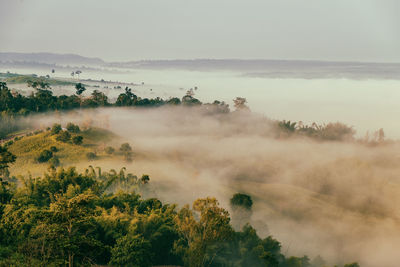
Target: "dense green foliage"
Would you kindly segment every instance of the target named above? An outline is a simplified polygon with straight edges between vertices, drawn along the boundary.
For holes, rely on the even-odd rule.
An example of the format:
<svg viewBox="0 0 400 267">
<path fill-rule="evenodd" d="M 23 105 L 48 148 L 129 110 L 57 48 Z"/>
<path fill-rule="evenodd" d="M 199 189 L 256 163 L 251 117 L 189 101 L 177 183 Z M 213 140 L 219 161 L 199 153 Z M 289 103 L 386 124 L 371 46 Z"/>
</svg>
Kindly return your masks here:
<svg viewBox="0 0 400 267">
<path fill-rule="evenodd" d="M 71 133 L 79 133 L 80 131 L 80 130 L 79 126 L 70 122 L 69 122 L 66 127 L 67 131 Z"/>
<path fill-rule="evenodd" d="M 214 198 L 209 197 L 196 200 L 191 207 L 187 205 L 179 209 L 176 205 L 164 204 L 156 198 L 144 199 L 139 195 L 151 186 L 149 176 L 145 174 L 140 177 L 126 172 L 124 167 L 119 173 L 114 170 L 106 172 L 90 167 L 83 173 L 79 173 L 73 168 L 55 168 L 60 165 L 58 148 L 49 144 L 46 148 L 42 147 L 35 158 L 38 163 L 46 162 L 50 163 L 49 171 L 43 177 L 9 178 L 8 166 L 15 161 L 15 156 L 7 150 L 7 146 L 0 146 L 0 257 L 0 266 L 81 266 L 100 265 L 123 266 L 179 265 L 190 266 L 257 266 L 298 267 L 323 267 L 306 257 L 288 257 L 282 253 L 280 243 L 271 236 L 261 238 L 251 225 L 242 223 L 242 219 L 250 214 L 253 203 L 251 196 L 240 193 L 234 194 L 231 200 L 232 216 Z M 160 98 L 150 99 L 138 97 L 127 87 L 114 104 L 108 102 L 107 96 L 96 90 L 87 99 L 80 95 L 86 90 L 82 84 L 76 86 L 77 96 L 54 96 L 46 80 L 36 80 L 29 83 L 36 91 L 27 97 L 10 91 L 5 83 L 0 83 L 0 110 L 2 114 L 0 126 L 6 120 L 11 120 L 9 128 L 0 133 L 4 135 L 17 129 L 12 123 L 15 116 L 22 116 L 34 112 L 115 106 L 155 107 L 164 105 L 203 106 L 190 90 L 182 99 L 174 98 L 164 100 Z M 314 124 L 310 126 L 283 121 L 272 122 L 278 139 L 294 135 L 310 137 L 323 140 L 347 140 L 353 137 L 354 132 L 351 128 L 339 123 L 321 126 Z M 59 148 L 70 144 L 81 145 L 85 131 L 81 131 L 79 126 L 69 123 L 64 131 L 60 124 L 55 124 L 47 134 L 56 140 Z M 125 142 L 117 151 L 111 147 L 104 148 L 106 153 L 122 155 L 128 163 L 133 157 L 132 147 Z M 216 101 L 211 104 L 204 104 L 206 110 L 223 114 L 230 114 L 229 106 L 223 102 Z M 236 112 L 249 112 L 245 98 L 236 98 L 235 103 Z M 89 160 L 95 160 L 98 155 L 94 152 L 81 153 Z M 358 266 L 357 262 L 344 266 Z M 77 149 L 85 146 L 73 146 Z"/>
<path fill-rule="evenodd" d="M 53 156 L 53 152 L 49 150 L 43 150 L 39 155 L 37 159 L 38 162 L 41 163 L 49 161 Z"/>
<path fill-rule="evenodd" d="M 61 131 L 56 138 L 57 141 L 65 142 L 65 143 L 69 141 L 70 141 L 71 137 L 71 134 L 67 131 Z"/>
<path fill-rule="evenodd" d="M 77 136 L 73 136 L 72 139 L 73 144 L 77 145 L 81 145 L 83 141 L 83 137 L 80 135 L 75 135 Z"/>
<path fill-rule="evenodd" d="M 27 84 L 35 90 L 30 96 L 24 96 L 18 93 L 12 92 L 9 90 L 5 82 L 0 82 L 0 112 L 5 111 L 10 113 L 26 114 L 32 112 L 41 112 L 53 110 L 65 110 L 77 108 L 89 108 L 109 106 L 126 106 L 149 107 L 153 107 L 165 105 L 198 105 L 202 104 L 199 100 L 194 98 L 193 95 L 187 94 L 181 100 L 177 98 L 172 98 L 168 100 L 164 100 L 158 97 L 154 99 L 141 98 L 135 95 L 130 88 L 126 87 L 125 92 L 118 96 L 116 103 L 110 103 L 107 96 L 103 93 L 97 90 L 93 91 L 90 97 L 82 98 L 81 95 L 86 89 L 81 83 L 76 84 L 77 95 L 65 96 L 67 95 L 54 96 L 49 83 L 45 80 L 29 80 Z M 223 102 L 216 101 L 213 105 L 222 107 L 227 109 L 228 105 Z"/>
<path fill-rule="evenodd" d="M 19 188 L 13 182 L 0 180 L 0 266 L 82 266 L 101 265 L 124 266 L 178 265 L 191 266 L 259 266 L 312 267 L 308 257 L 286 257 L 282 254 L 280 243 L 270 236 L 262 239 L 250 225 L 246 225 L 238 232 L 231 227 L 229 213 L 221 207 L 216 199 L 208 197 L 196 200 L 191 208 L 187 205 L 178 210 L 175 205 L 163 204 L 157 199 L 143 199 L 135 192 L 145 192 L 149 184 L 149 175 L 143 175 L 140 179 L 132 174 L 126 174 L 124 168 L 118 173 L 113 170 L 106 172 L 90 167 L 83 173 L 78 173 L 73 167 L 66 169 L 51 168 L 43 177 L 21 178 Z M 1 152 L 5 157 L 2 163 L 6 166 L 15 160 L 3 146 Z M 346 266 L 358 266 L 354 263 Z"/>
<path fill-rule="evenodd" d="M 253 204 L 253 202 L 250 196 L 242 193 L 237 193 L 233 195 L 234 196 L 230 199 L 230 203 L 232 207 L 242 207 L 246 209 L 250 210 Z"/>
</svg>

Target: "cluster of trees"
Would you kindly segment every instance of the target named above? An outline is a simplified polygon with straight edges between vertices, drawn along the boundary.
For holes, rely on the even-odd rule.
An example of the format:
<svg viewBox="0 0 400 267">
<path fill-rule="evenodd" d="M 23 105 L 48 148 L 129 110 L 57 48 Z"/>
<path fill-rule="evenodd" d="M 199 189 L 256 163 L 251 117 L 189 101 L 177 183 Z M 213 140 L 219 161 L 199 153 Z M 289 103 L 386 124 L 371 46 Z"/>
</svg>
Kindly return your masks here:
<svg viewBox="0 0 400 267">
<path fill-rule="evenodd" d="M 133 151 L 132 153 L 132 148 L 129 143 L 123 143 L 120 148 L 119 151 L 123 154 L 124 158 L 127 162 L 131 162 L 132 161 Z"/>
<path fill-rule="evenodd" d="M 164 204 L 156 198 L 143 199 L 136 192 L 144 192 L 149 185 L 150 176 L 144 175 L 140 178 L 132 174 L 126 174 L 124 168 L 120 171 L 102 172 L 100 168 L 89 167 L 84 173 L 78 173 L 74 168 L 64 169 L 51 168 L 43 177 L 31 178 L 20 178 L 19 185 L 3 178 L 0 182 L 0 266 L 84 266 L 95 265 L 128 266 L 179 265 L 188 266 L 248 266 L 319 267 L 323 265 L 313 265 L 307 256 L 301 257 L 287 257 L 281 253 L 281 244 L 272 237 L 260 238 L 250 225 L 245 225 L 241 231 L 235 231 L 231 225 L 229 213 L 221 207 L 216 199 L 209 197 L 195 200 L 191 208 L 187 205 L 179 209 L 176 205 Z M 6 170 L 16 157 L 0 146 L 0 170 Z M 251 208 L 252 202 L 250 196 L 240 195 L 232 199 L 232 204 Z M 355 263 L 347 266 L 359 266 Z"/>
<path fill-rule="evenodd" d="M 109 155 L 119 155 L 123 156 L 124 160 L 127 162 L 132 162 L 133 158 L 133 151 L 131 145 L 128 143 L 123 143 L 118 150 L 117 152 L 113 147 L 109 146 L 105 147 L 104 152 Z M 88 152 L 86 155 L 87 159 L 91 161 L 97 159 L 97 154 L 94 152 Z"/>
<path fill-rule="evenodd" d="M 83 142 L 83 136 L 81 135 L 77 135 L 81 132 L 79 126 L 74 124 L 70 122 L 70 123 L 67 124 L 66 129 L 67 130 L 63 130 L 61 124 L 54 124 L 50 130 L 52 135 L 56 135 L 56 140 L 58 141 L 65 142 L 63 143 L 71 142 L 76 145 L 81 145 Z"/>
<path fill-rule="evenodd" d="M 55 153 L 59 151 L 58 150 L 57 147 L 53 146 L 49 148 L 51 149 L 46 149 L 42 150 L 36 160 L 39 163 L 43 163 L 47 162 L 56 167 L 60 165 L 60 161 L 58 157 L 57 157 Z"/>
<path fill-rule="evenodd" d="M 201 102 L 188 92 L 182 99 L 176 98 L 172 98 L 165 100 L 158 97 L 153 99 L 141 98 L 135 95 L 130 88 L 126 87 L 125 92 L 120 94 L 115 103 L 110 103 L 108 97 L 103 93 L 95 89 L 89 97 L 80 97 L 86 89 L 84 85 L 80 83 L 76 84 L 76 95 L 68 95 L 54 96 L 50 86 L 45 80 L 41 80 L 27 83 L 31 87 L 35 89 L 30 96 L 24 96 L 18 93 L 12 93 L 5 82 L 0 82 L 0 112 L 4 111 L 9 114 L 27 114 L 33 112 L 42 112 L 56 110 L 65 110 L 77 108 L 91 108 L 109 106 L 126 106 L 149 107 L 155 107 L 165 105 L 187 105 L 185 106 L 201 105 Z M 214 105 L 220 106 L 224 109 L 228 108 L 228 105 L 222 102 L 216 101 Z"/>
<path fill-rule="evenodd" d="M 306 125 L 301 122 L 297 123 L 298 122 L 284 121 L 278 121 L 274 124 L 277 130 L 277 135 L 280 137 L 286 137 L 294 135 L 301 136 L 306 136 L 315 139 L 319 140 L 338 141 L 345 141 L 354 140 L 355 130 L 351 127 L 339 122 L 321 125 L 314 123 L 310 125 Z"/>
</svg>

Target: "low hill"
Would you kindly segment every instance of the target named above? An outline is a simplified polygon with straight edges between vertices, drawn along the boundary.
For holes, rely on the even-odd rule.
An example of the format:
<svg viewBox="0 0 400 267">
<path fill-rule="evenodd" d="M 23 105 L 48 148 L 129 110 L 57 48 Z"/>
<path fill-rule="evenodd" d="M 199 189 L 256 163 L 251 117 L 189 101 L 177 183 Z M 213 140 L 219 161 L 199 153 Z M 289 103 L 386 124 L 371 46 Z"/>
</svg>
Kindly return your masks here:
<svg viewBox="0 0 400 267">
<path fill-rule="evenodd" d="M 45 53 L 22 53 L 4 52 L 0 54 L 0 62 L 29 62 L 50 64 L 65 65 L 73 65 L 80 66 L 85 65 L 94 66 L 103 65 L 104 63 L 103 59 L 98 58 L 84 57 L 79 55 L 73 54 L 67 54 Z"/>
<path fill-rule="evenodd" d="M 97 128 L 90 128 L 79 133 L 83 138 L 83 143 L 80 145 L 76 145 L 71 142 L 61 142 L 56 139 L 57 135 L 51 135 L 50 131 L 40 131 L 35 134 L 30 133 L 24 136 L 18 137 L 8 145 L 9 151 L 16 155 L 17 159 L 15 163 L 11 165 L 10 171 L 11 175 L 27 175 L 29 171 L 33 175 L 41 175 L 50 165 L 48 162 L 40 163 L 37 160 L 41 152 L 45 150 L 51 151 L 54 146 L 57 151 L 52 154 L 58 158 L 61 166 L 66 166 L 88 161 L 87 154 L 91 152 L 96 154 L 96 159 L 101 159 L 111 157 L 104 152 L 104 148 L 108 142 L 116 137 L 116 135 L 109 131 Z"/>
</svg>

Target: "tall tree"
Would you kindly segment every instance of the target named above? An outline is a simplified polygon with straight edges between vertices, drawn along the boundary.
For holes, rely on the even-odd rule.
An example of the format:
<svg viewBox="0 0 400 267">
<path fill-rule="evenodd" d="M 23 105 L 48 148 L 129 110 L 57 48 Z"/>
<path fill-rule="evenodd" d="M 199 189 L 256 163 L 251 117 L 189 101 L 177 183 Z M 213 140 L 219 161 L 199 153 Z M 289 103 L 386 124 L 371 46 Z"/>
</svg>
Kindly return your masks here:
<svg viewBox="0 0 400 267">
<path fill-rule="evenodd" d="M 79 96 L 86 90 L 85 86 L 81 83 L 77 83 L 75 86 L 77 96 L 78 95 Z"/>
<path fill-rule="evenodd" d="M 10 152 L 8 151 L 7 147 L 3 146 L 0 145 L 0 175 L 3 176 L 8 176 L 9 173 L 8 168 L 9 170 L 9 165 L 15 162 L 16 158 L 16 156 Z"/>
<path fill-rule="evenodd" d="M 219 250 L 218 244 L 228 240 L 232 237 L 233 231 L 229 223 L 230 222 L 229 213 L 224 209 L 218 206 L 218 201 L 214 198 L 197 199 L 193 204 L 193 210 L 190 210 L 187 205 L 180 210 L 176 217 L 176 223 L 182 238 L 176 242 L 175 247 L 177 253 L 181 253 L 184 259 L 185 265 L 193 267 L 200 267 L 212 263 Z M 197 216 L 199 219 L 195 220 Z"/>
</svg>

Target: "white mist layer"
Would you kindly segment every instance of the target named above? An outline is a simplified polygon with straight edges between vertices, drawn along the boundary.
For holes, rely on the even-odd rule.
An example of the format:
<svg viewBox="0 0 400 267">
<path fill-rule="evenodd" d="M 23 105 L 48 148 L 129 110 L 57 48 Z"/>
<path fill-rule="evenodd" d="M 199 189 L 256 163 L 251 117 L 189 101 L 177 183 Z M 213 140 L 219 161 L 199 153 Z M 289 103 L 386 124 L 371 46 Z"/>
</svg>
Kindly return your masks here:
<svg viewBox="0 0 400 267">
<path fill-rule="evenodd" d="M 309 124 L 315 122 L 320 124 L 337 121 L 356 127 L 358 136 L 364 136 L 367 131 L 371 132 L 383 128 L 387 137 L 400 139 L 400 126 L 394 122 L 399 118 L 400 80 L 387 79 L 347 79 L 337 76 L 313 79 L 300 76 L 299 78 L 279 78 L 246 76 L 244 71 L 224 71 L 220 70 L 204 71 L 195 71 L 174 69 L 158 70 L 136 69 L 115 69 L 114 71 L 86 70 L 80 75 L 80 79 L 90 79 L 130 83 L 136 84 L 136 86 L 128 84 L 137 96 L 151 98 L 160 97 L 164 98 L 175 97 L 181 98 L 189 88 L 198 87 L 195 97 L 204 102 L 211 102 L 217 99 L 232 105 L 232 99 L 239 96 L 247 99 L 251 110 L 264 114 L 274 119 L 297 121 L 302 121 Z M 125 85 L 114 83 L 101 83 L 82 81 L 87 84 L 95 84 L 100 87 L 88 87 L 84 95 L 89 95 L 94 89 L 101 90 L 113 101 L 123 90 Z M 52 74 L 50 69 L 15 69 L 5 69 L 1 72 L 9 71 L 19 73 L 44 75 L 48 74 L 53 77 L 71 78 L 69 70 L 56 69 L 56 73 Z M 54 86 L 54 94 L 75 94 L 75 88 L 66 86 Z M 26 90 L 26 86 L 9 84 L 9 87 Z M 79 83 L 79 79 L 75 78 L 71 80 Z M 119 85 L 122 89 L 113 89 Z"/>
<path fill-rule="evenodd" d="M 233 113 L 226 115 L 212 115 L 195 108 L 189 109 L 180 107 L 174 108 L 163 107 L 154 109 L 112 108 L 74 112 L 64 115 L 34 117 L 38 125 L 47 125 L 56 122 L 65 124 L 70 121 L 81 123 L 90 121 L 94 126 L 106 127 L 122 138 L 108 144 L 116 147 L 127 140 L 133 147 L 135 155 L 132 163 L 114 161 L 82 162 L 77 165 L 81 168 L 91 165 L 101 166 L 105 169 L 127 167 L 128 171 L 138 174 L 146 173 L 151 176 L 152 196 L 169 203 L 187 204 L 200 197 L 215 196 L 229 210 L 229 200 L 235 192 L 250 194 L 254 201 L 253 213 L 249 220 L 262 236 L 270 234 L 282 242 L 284 254 L 300 256 L 304 254 L 315 256 L 319 254 L 332 263 L 359 261 L 362 266 L 398 266 L 398 253 L 396 248 L 400 247 L 400 174 L 400 146 L 396 143 L 372 147 L 354 143 L 318 142 L 303 138 L 275 139 L 268 119 L 252 113 Z"/>
</svg>

